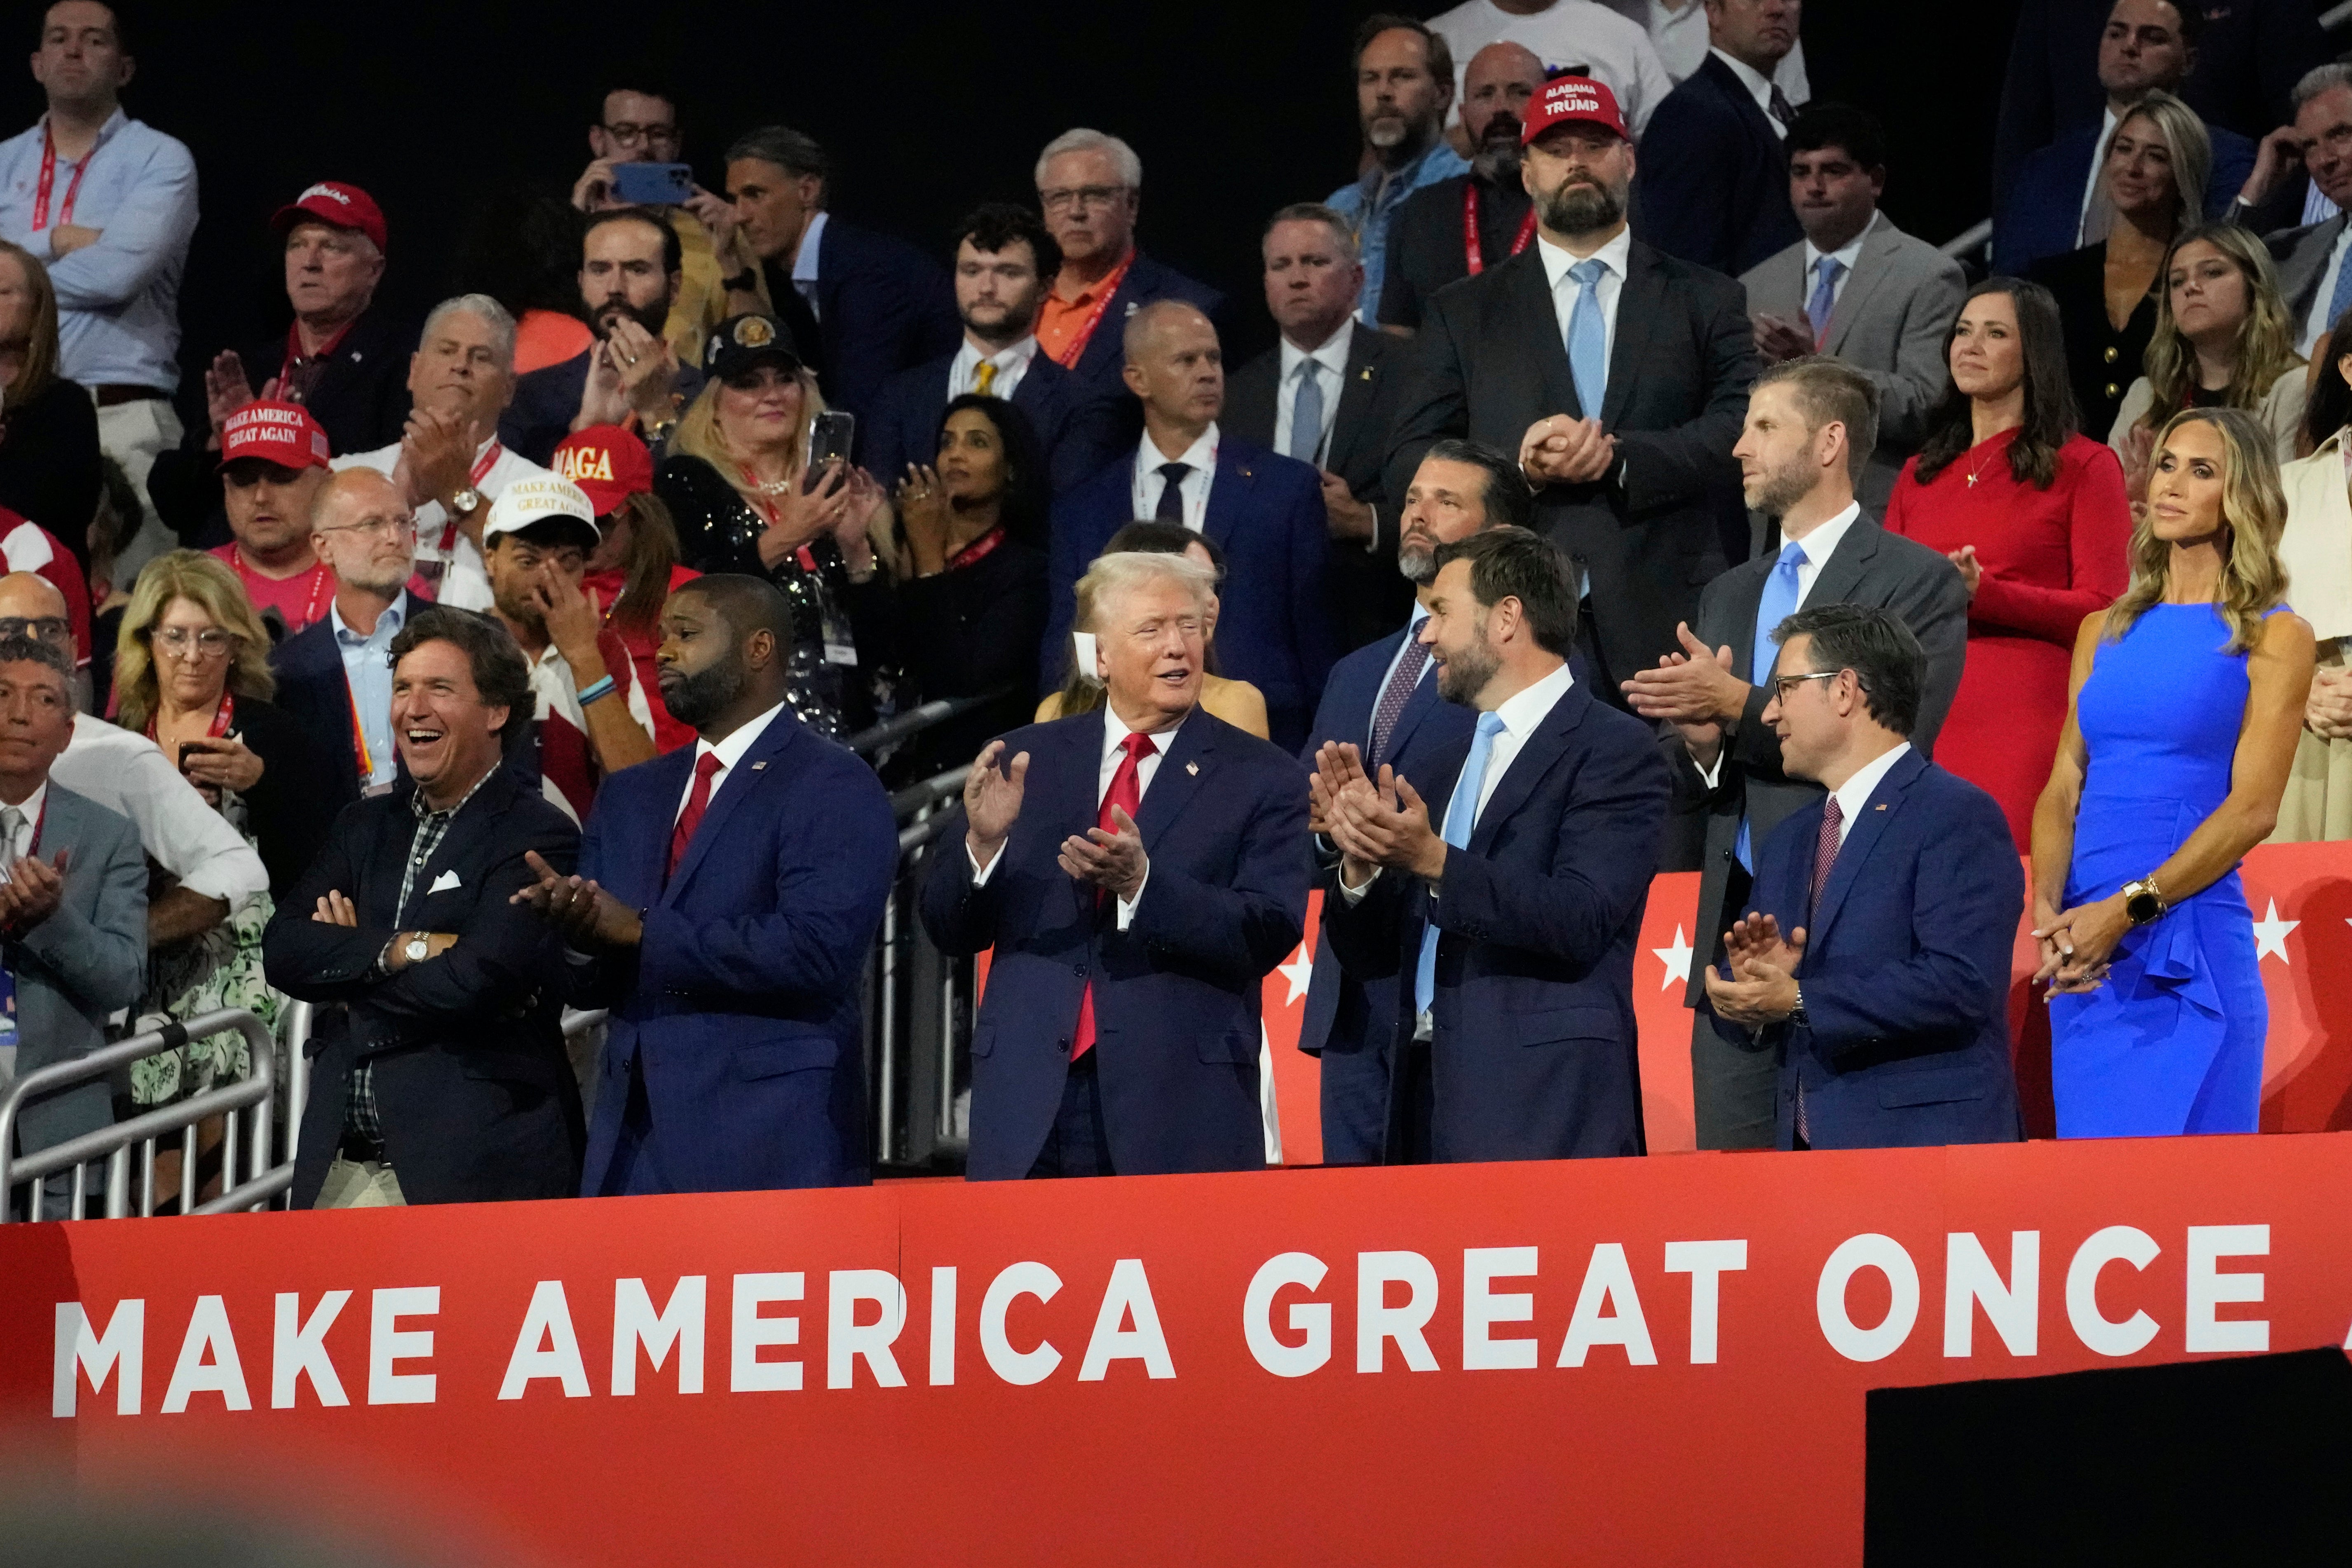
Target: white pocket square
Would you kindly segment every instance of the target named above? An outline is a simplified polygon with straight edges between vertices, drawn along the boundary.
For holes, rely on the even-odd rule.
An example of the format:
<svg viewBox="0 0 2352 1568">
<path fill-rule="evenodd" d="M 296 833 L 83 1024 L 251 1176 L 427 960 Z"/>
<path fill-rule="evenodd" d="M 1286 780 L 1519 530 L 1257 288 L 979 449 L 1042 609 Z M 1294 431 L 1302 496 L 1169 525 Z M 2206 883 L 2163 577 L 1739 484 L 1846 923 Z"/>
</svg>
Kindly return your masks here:
<svg viewBox="0 0 2352 1568">
<path fill-rule="evenodd" d="M 428 889 L 428 895 L 459 888 L 461 884 L 458 877 L 454 870 L 445 870 L 431 885 Z"/>
</svg>

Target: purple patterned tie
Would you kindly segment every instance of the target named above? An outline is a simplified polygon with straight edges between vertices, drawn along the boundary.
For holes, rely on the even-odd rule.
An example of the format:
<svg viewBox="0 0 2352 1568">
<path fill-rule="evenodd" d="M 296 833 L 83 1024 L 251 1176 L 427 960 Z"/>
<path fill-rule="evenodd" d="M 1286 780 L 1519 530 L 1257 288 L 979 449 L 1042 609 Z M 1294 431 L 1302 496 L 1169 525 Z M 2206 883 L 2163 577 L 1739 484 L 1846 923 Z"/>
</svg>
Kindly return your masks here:
<svg viewBox="0 0 2352 1568">
<path fill-rule="evenodd" d="M 1811 877 L 1811 904 L 1817 906 L 1840 849 L 1840 828 L 1842 822 L 1842 808 L 1835 795 L 1826 797 L 1816 848 Z"/>
<path fill-rule="evenodd" d="M 1376 772 L 1385 759 L 1391 736 L 1403 709 L 1408 703 L 1430 657 L 1427 647 L 1410 636 L 1375 707 L 1371 734 L 1371 754 L 1367 770 Z"/>
</svg>

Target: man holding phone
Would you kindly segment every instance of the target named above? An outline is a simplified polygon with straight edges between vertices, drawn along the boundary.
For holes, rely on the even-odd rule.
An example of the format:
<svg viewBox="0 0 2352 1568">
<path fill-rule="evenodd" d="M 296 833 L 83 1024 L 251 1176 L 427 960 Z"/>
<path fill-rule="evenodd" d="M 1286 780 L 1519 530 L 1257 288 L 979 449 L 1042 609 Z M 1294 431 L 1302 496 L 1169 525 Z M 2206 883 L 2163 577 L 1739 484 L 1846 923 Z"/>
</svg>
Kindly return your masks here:
<svg viewBox="0 0 2352 1568">
<path fill-rule="evenodd" d="M 681 363 L 698 365 L 705 337 L 730 313 L 724 277 L 751 269 L 758 310 L 769 308 L 757 274 L 757 259 L 745 245 L 730 199 L 698 185 L 686 162 L 674 99 L 642 81 L 614 87 L 598 98 L 598 119 L 587 128 L 592 159 L 571 193 L 572 206 L 588 215 L 630 207 L 655 208 L 677 238 L 679 260 L 669 269 L 679 277 L 660 333 Z"/>
<path fill-rule="evenodd" d="M 704 379 L 695 365 L 686 363 L 662 335 L 682 279 L 682 249 L 676 229 L 651 207 L 620 207 L 587 219 L 579 281 L 583 304 L 595 340 L 582 354 L 519 377 L 514 400 L 499 422 L 500 437 L 507 447 L 536 463 L 548 464 L 558 443 L 568 434 L 604 424 L 632 426 L 654 447 L 665 440 L 682 409 L 700 389 Z"/>
</svg>

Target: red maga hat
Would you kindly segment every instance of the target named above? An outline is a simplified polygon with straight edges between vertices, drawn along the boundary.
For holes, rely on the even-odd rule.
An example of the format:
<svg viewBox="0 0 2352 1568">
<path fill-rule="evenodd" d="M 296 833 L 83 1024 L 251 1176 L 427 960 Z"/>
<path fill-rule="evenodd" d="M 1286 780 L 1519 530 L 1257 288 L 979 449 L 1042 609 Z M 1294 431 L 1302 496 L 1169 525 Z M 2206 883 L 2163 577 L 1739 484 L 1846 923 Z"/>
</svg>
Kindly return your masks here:
<svg viewBox="0 0 2352 1568">
<path fill-rule="evenodd" d="M 282 234 L 305 218 L 364 233 L 381 251 L 387 247 L 387 231 L 383 213 L 372 195 L 352 184 L 329 181 L 310 184 L 292 202 L 279 208 L 272 218 L 272 229 Z"/>
<path fill-rule="evenodd" d="M 1621 109 L 1612 89 L 1606 84 L 1587 77 L 1570 75 L 1551 79 L 1528 104 L 1523 121 L 1522 145 L 1530 144 L 1549 129 L 1564 123 L 1586 123 L 1602 127 L 1622 140 L 1631 140 Z"/>
<path fill-rule="evenodd" d="M 620 426 L 605 425 L 586 427 L 567 437 L 554 449 L 550 466 L 553 472 L 575 484 L 588 496 L 599 518 L 616 510 L 630 495 L 649 492 L 653 488 L 653 467 L 647 447 L 636 434 Z"/>
<path fill-rule="evenodd" d="M 277 401 L 255 401 L 235 411 L 222 426 L 221 466 L 242 458 L 257 458 L 289 469 L 331 467 L 330 437 L 314 416 L 299 404 Z"/>
</svg>

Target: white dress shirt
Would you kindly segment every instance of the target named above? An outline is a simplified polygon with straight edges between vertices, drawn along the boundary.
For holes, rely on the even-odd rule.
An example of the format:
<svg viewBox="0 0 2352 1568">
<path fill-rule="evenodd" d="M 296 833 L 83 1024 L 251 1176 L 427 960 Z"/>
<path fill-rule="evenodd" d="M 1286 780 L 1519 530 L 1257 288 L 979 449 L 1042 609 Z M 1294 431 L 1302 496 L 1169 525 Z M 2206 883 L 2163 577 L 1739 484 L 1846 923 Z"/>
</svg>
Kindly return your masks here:
<svg viewBox="0 0 2352 1568">
<path fill-rule="evenodd" d="M 47 777 L 30 795 L 13 808 L 19 813 L 21 818 L 0 849 L 0 881 L 5 881 L 5 868 L 31 854 L 34 847 L 34 840 L 45 805 L 47 784 Z"/>
<path fill-rule="evenodd" d="M 2338 236 L 2327 265 L 2319 278 L 2309 316 L 2303 323 L 2297 351 L 2307 359 L 2316 347 L 2318 340 L 2331 325 L 2327 314 L 2341 270 L 2347 262 L 2347 249 L 2352 249 L 2352 223 L 2347 223 Z"/>
<path fill-rule="evenodd" d="M 1123 761 L 1126 739 L 1135 732 L 1122 721 L 1106 700 L 1103 709 L 1104 736 L 1098 768 L 1097 812 Z M 1181 727 L 1181 721 L 1174 727 L 1154 734 L 1154 749 L 1136 763 L 1139 807 Z M 1132 900 L 1118 900 L 1117 905 L 1117 930 L 1128 931 L 1149 880 L 1149 862 Z M 982 866 L 966 843 L 967 855 L 973 868 L 973 887 L 983 887 L 1003 858 L 1003 847 L 986 866 Z"/>
<path fill-rule="evenodd" d="M 1628 268 L 1631 238 L 1629 226 L 1587 258 L 1578 258 L 1539 233 L 1537 248 L 1547 276 L 1561 342 L 1564 346 L 1580 287 L 1569 274 L 1569 269 L 1584 258 L 1601 261 L 1605 270 L 1594 286 L 1604 325 L 1604 366 L 1613 350 L 1618 301 Z M 1599 409 L 1585 410 L 1586 417 L 1599 417 Z"/>
<path fill-rule="evenodd" d="M 1314 450 L 1317 466 L 1326 466 L 1339 404 L 1345 388 L 1347 364 L 1355 320 L 1350 316 L 1331 337 L 1310 352 L 1300 350 L 1286 337 L 1279 342 L 1280 371 L 1277 394 L 1274 449 L 1286 456 L 1292 450 L 1294 404 L 1299 390 L 1302 366 L 1312 364 L 1322 395 L 1321 427 Z"/>
<path fill-rule="evenodd" d="M 994 365 L 996 373 L 988 395 L 1010 401 L 1037 351 L 1037 340 L 1033 334 L 993 354 L 982 354 L 968 337 L 962 342 L 950 367 L 947 392 L 950 399 L 977 391 L 975 381 L 978 367 L 982 362 Z"/>
<path fill-rule="evenodd" d="M 193 891 L 228 902 L 233 912 L 268 887 L 268 874 L 256 850 L 194 789 L 152 741 L 141 734 L 86 714 L 76 714 L 72 740 L 50 768 L 49 780 L 131 820 L 146 853 Z"/>
<path fill-rule="evenodd" d="M 781 702 L 730 731 L 725 739 L 715 743 L 706 739 L 698 739 L 695 750 L 695 768 L 690 770 L 673 816 L 673 824 L 681 816 L 694 789 L 694 777 L 705 754 L 716 754 L 721 766 L 712 776 L 708 801 L 714 798 L 731 772 L 788 704 Z"/>
<path fill-rule="evenodd" d="M 1843 784 L 1831 793 L 1840 807 L 1839 843 L 1841 848 L 1878 785 L 1891 770 L 1912 748 L 1906 740 L 1856 771 Z"/>
<path fill-rule="evenodd" d="M 1528 48 L 1549 68 L 1574 67 L 1610 86 L 1637 139 L 1675 83 L 1643 18 L 1629 17 L 1622 6 L 1598 4 L 1593 0 L 1557 0 L 1526 16 L 1505 10 L 1489 0 L 1467 0 L 1429 21 L 1430 29 L 1447 40 L 1455 68 L 1454 108 L 1449 111 L 1449 124 L 1458 122 L 1467 64 L 1477 52 L 1493 43 L 1508 41 Z M 1695 9 L 1702 8 L 1700 0 L 1689 0 Z"/>
<path fill-rule="evenodd" d="M 822 320 L 818 300 L 819 266 L 822 235 L 830 215 L 820 209 L 811 216 L 796 248 L 791 276 L 795 289 L 806 302 L 814 319 Z"/>
<path fill-rule="evenodd" d="M 1774 79 L 1764 76 L 1719 47 L 1709 47 L 1709 54 L 1725 63 L 1733 72 L 1764 114 L 1764 118 L 1778 138 L 1785 140 L 1789 127 L 1771 112 L 1771 100 Z"/>
<path fill-rule="evenodd" d="M 1133 519 L 1154 519 L 1164 482 L 1158 469 L 1172 460 L 1187 464 L 1191 471 L 1180 482 L 1183 525 L 1197 534 L 1204 530 L 1206 508 L 1216 468 L 1219 430 L 1214 423 L 1181 456 L 1172 459 L 1162 453 L 1147 430 L 1140 442 L 1136 461 L 1131 495 Z"/>
<path fill-rule="evenodd" d="M 1833 317 L 1836 305 L 1854 274 L 1861 253 L 1869 236 L 1882 219 L 1874 213 L 1871 222 L 1847 244 L 1834 252 L 1820 252 L 1809 238 L 1804 241 L 1804 271 L 1801 286 L 1800 309 L 1809 303 L 1819 282 L 1818 268 L 1825 257 L 1838 262 L 1842 268 L 1832 287 L 1832 312 Z"/>
</svg>

